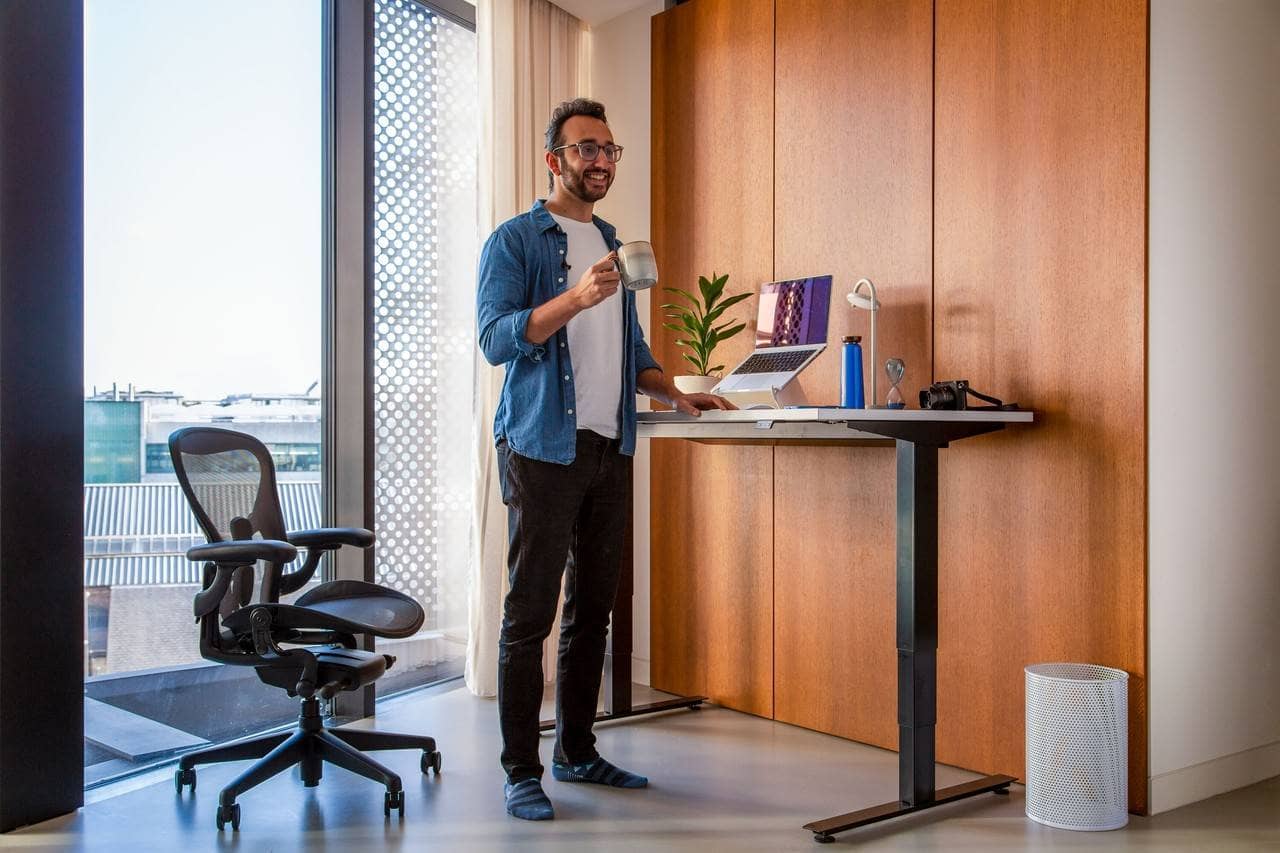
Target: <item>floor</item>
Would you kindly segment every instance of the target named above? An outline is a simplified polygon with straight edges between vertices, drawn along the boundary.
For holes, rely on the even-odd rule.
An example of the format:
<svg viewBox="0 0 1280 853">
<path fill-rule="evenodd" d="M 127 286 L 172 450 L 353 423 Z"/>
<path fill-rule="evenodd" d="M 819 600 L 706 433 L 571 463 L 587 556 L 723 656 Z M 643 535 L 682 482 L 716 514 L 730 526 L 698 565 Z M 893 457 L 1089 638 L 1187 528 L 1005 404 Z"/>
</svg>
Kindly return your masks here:
<svg viewBox="0 0 1280 853">
<path fill-rule="evenodd" d="M 832 845 L 817 846 L 802 824 L 894 798 L 897 754 L 716 707 L 634 719 L 598 727 L 601 752 L 621 766 L 649 775 L 651 788 L 632 791 L 556 782 L 547 775 L 545 786 L 558 811 L 556 820 L 533 825 L 508 817 L 503 810 L 495 702 L 473 697 L 457 683 L 391 700 L 380 706 L 376 728 L 434 735 L 445 758 L 441 777 L 420 775 L 417 752 L 381 753 L 385 762 L 402 774 L 407 794 L 405 818 L 384 818 L 382 787 L 330 766 L 319 788 L 306 789 L 288 772 L 241 796 L 242 824 L 239 832 L 215 830 L 216 791 L 243 765 L 201 768 L 197 794 L 175 795 L 171 769 L 91 797 L 78 813 L 0 836 L 0 847 L 25 850 L 288 851 L 300 850 L 621 851 L 811 851 L 840 849 L 981 851 L 1064 850 L 1214 851 L 1280 850 L 1280 778 L 1152 818 L 1133 817 L 1126 829 L 1105 833 L 1080 833 L 1046 828 L 1025 818 L 1022 788 L 1015 786 L 1011 797 L 985 795 L 933 811 L 843 834 Z M 938 786 L 956 784 L 976 775 L 940 766 Z M 544 738 L 543 757 L 547 762 L 551 744 Z M 636 701 L 651 701 L 642 687 Z"/>
</svg>

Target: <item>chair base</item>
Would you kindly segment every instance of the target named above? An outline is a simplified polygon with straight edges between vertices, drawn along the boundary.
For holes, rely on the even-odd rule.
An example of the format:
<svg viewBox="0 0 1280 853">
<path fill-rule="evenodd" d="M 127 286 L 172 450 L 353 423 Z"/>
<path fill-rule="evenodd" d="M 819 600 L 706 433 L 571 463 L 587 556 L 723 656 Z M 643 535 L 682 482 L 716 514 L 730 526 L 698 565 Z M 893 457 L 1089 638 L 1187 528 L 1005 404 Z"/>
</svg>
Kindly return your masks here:
<svg viewBox="0 0 1280 853">
<path fill-rule="evenodd" d="M 239 828 L 240 810 L 235 801 L 238 796 L 294 765 L 299 765 L 304 786 L 318 786 L 323 774 L 323 764 L 327 762 L 383 784 L 386 788 L 383 811 L 388 817 L 394 808 L 403 817 L 404 797 L 400 776 L 362 752 L 392 749 L 422 749 L 421 769 L 423 773 L 433 770 L 439 775 L 441 763 L 434 738 L 424 736 L 353 729 L 325 729 L 319 711 L 319 699 L 303 699 L 298 727 L 293 731 L 263 735 L 187 754 L 180 759 L 175 781 L 179 794 L 186 784 L 195 789 L 195 765 L 253 759 L 259 759 L 220 791 L 217 824 L 220 831 L 228 821 L 235 830 Z"/>
</svg>

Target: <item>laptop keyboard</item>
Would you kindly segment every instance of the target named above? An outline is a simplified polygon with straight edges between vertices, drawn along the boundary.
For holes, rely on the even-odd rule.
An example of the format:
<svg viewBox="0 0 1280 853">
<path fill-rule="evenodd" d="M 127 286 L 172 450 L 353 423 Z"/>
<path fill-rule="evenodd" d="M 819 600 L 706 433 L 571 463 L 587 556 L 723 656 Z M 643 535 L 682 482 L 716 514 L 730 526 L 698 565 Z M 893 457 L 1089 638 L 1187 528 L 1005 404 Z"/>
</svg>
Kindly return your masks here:
<svg viewBox="0 0 1280 853">
<path fill-rule="evenodd" d="M 811 354 L 813 350 L 795 350 L 752 354 L 749 358 L 733 371 L 733 375 L 767 373 L 791 371 L 802 365 Z"/>
</svg>

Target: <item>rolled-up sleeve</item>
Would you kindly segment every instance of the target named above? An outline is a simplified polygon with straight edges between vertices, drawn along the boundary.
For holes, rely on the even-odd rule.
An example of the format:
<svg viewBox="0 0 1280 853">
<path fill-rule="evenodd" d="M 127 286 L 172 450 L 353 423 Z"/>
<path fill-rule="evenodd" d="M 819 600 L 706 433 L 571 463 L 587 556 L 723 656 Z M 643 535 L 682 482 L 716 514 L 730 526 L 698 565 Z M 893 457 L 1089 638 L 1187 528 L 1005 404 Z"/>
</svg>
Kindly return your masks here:
<svg viewBox="0 0 1280 853">
<path fill-rule="evenodd" d="M 494 365 L 506 364 L 522 356 L 539 362 L 546 354 L 545 346 L 527 341 L 526 332 L 532 308 L 528 303 L 528 285 L 522 253 L 514 246 L 510 232 L 506 228 L 497 230 L 486 242 L 479 261 L 477 297 L 477 321 L 479 344 L 487 360 Z"/>
</svg>

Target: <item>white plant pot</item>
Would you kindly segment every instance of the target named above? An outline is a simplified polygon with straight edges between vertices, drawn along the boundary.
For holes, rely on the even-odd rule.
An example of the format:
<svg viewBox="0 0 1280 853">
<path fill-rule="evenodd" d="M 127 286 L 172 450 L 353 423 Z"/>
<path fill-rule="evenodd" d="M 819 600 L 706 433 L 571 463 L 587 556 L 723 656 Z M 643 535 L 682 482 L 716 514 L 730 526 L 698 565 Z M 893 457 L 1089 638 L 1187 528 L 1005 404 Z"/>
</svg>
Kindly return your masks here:
<svg viewBox="0 0 1280 853">
<path fill-rule="evenodd" d="M 678 375 L 674 377 L 675 386 L 681 392 L 686 394 L 697 393 L 709 393 L 714 386 L 721 380 L 717 377 L 713 376 Z"/>
</svg>

